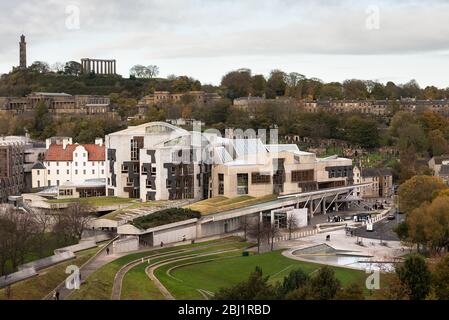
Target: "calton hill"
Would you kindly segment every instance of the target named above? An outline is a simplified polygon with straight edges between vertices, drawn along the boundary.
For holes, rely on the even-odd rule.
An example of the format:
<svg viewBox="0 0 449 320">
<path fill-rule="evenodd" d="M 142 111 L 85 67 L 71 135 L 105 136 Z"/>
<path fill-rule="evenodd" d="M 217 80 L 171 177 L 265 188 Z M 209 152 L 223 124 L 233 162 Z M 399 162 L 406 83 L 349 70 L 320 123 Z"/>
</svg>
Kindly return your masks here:
<svg viewBox="0 0 449 320">
<path fill-rule="evenodd" d="M 253 74 L 247 69 L 232 71 L 223 76 L 220 85 L 202 84 L 197 80 L 187 76 L 171 76 L 160 78 L 157 66 L 136 65 L 131 70 L 128 78 L 117 75 L 82 74 L 79 62 L 56 63 L 50 67 L 47 63 L 38 61 L 24 70 L 18 69 L 3 75 L 0 80 L 0 96 L 24 96 L 32 92 L 62 92 L 72 94 L 91 94 L 108 95 L 119 117 L 113 120 L 102 117 L 82 117 L 74 115 L 58 119 L 52 117 L 44 104 L 38 105 L 33 114 L 28 116 L 0 115 L 0 134 L 22 135 L 28 132 L 34 138 L 42 140 L 52 136 L 70 136 L 80 143 L 91 143 L 94 139 L 126 127 L 150 121 L 163 121 L 167 119 L 190 118 L 203 121 L 207 128 L 215 128 L 223 131 L 227 128 L 277 128 L 282 143 L 290 136 L 300 136 L 297 142 L 302 150 L 310 149 L 322 156 L 337 154 L 353 158 L 356 164 L 366 167 L 388 167 L 392 169 L 395 177 L 401 183 L 414 175 L 429 173 L 426 162 L 432 157 L 448 153 L 449 125 L 446 117 L 431 112 L 413 113 L 402 110 L 394 101 L 406 97 L 421 99 L 447 99 L 449 89 L 441 89 L 431 86 L 420 88 L 417 82 L 412 80 L 404 84 L 382 83 L 352 79 L 341 82 L 325 83 L 317 78 L 308 78 L 299 73 L 273 70 L 268 77 L 258 74 Z M 388 116 L 376 116 L 371 114 L 353 113 L 332 114 L 326 112 L 308 113 L 293 104 L 275 104 L 270 99 L 286 97 L 296 99 L 338 100 L 343 99 L 360 100 L 389 99 Z M 184 93 L 197 90 L 219 94 L 222 99 L 208 106 L 201 106 L 187 96 L 179 101 L 158 103 L 150 106 L 140 119 L 134 118 L 138 111 L 137 104 L 141 98 L 156 91 L 166 91 L 174 93 Z M 269 99 L 254 112 L 233 107 L 233 99 L 248 96 L 263 96 Z"/>
</svg>

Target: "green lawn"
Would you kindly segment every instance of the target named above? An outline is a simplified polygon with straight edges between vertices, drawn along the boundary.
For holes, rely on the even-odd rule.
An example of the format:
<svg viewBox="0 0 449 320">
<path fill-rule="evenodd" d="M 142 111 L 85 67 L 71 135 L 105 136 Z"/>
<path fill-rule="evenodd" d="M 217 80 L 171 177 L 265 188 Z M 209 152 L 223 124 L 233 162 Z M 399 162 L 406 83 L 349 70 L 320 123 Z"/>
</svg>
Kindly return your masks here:
<svg viewBox="0 0 449 320">
<path fill-rule="evenodd" d="M 223 196 L 214 197 L 206 200 L 199 201 L 184 207 L 194 210 L 199 211 L 203 215 L 207 215 L 215 213 L 244 207 L 273 200 L 278 197 L 275 195 L 269 195 L 265 196 L 259 197 L 244 196 L 240 196 L 232 198 L 227 198 Z"/>
<path fill-rule="evenodd" d="M 45 297 L 46 295 L 54 290 L 68 276 L 65 272 L 67 266 L 74 265 L 81 266 L 101 248 L 97 247 L 76 253 L 76 258 L 68 261 L 40 271 L 38 276 L 16 283 L 11 286 L 11 300 L 39 300 Z M 5 289 L 0 289 L 0 300 L 5 300 L 6 298 Z"/>
<path fill-rule="evenodd" d="M 115 260 L 98 269 L 90 275 L 80 289 L 71 293 L 67 299 L 80 300 L 110 300 L 113 286 L 113 282 L 116 274 L 124 265 L 130 262 L 141 258 L 163 253 L 200 246 L 217 243 L 223 243 L 235 240 L 234 238 L 227 238 L 229 239 L 215 240 L 205 242 L 167 248 L 143 252 L 140 252 L 128 255 Z"/>
<path fill-rule="evenodd" d="M 172 270 L 167 274 L 168 270 L 174 266 L 184 264 L 188 261 L 170 264 L 157 269 L 155 273 L 158 278 L 174 296 L 177 299 L 205 299 L 196 289 L 201 289 L 212 292 L 216 292 L 219 288 L 226 287 L 247 279 L 249 275 L 257 266 L 261 267 L 265 275 L 270 275 L 269 281 L 273 283 L 280 281 L 293 269 L 300 268 L 306 272 L 310 273 L 318 269 L 321 265 L 289 259 L 283 256 L 279 250 L 271 252 L 247 257 L 237 256 L 231 253 L 222 255 L 217 260 L 184 266 Z M 358 283 L 364 287 L 366 276 L 365 272 L 351 269 L 334 267 L 337 278 L 345 285 L 352 283 Z M 195 258 L 190 261 L 209 260 L 216 257 Z"/>
<path fill-rule="evenodd" d="M 87 197 L 89 198 L 85 198 L 73 199 L 74 198 L 66 199 L 61 199 L 49 200 L 46 202 L 53 203 L 71 203 L 77 201 L 79 201 L 83 203 L 87 203 L 93 206 L 107 206 L 112 205 L 127 204 L 131 204 L 136 201 L 135 200 L 135 199 L 124 198 L 114 197 Z"/>
</svg>

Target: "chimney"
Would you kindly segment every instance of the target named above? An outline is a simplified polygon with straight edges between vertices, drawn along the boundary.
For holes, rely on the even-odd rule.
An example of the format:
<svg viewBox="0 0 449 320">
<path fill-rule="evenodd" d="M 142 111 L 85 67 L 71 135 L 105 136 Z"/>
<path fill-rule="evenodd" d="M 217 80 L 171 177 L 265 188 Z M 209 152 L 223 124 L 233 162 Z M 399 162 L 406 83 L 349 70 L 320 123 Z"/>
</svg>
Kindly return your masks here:
<svg viewBox="0 0 449 320">
<path fill-rule="evenodd" d="M 46 141 L 46 149 L 48 150 L 52 142 L 52 138 L 47 138 Z"/>
<path fill-rule="evenodd" d="M 103 139 L 101 138 L 96 138 L 95 140 L 95 144 L 101 147 L 102 145 L 103 147 Z"/>
<path fill-rule="evenodd" d="M 62 139 L 63 149 L 65 150 L 67 146 L 67 145 L 72 144 L 72 138 L 64 138 Z"/>
</svg>

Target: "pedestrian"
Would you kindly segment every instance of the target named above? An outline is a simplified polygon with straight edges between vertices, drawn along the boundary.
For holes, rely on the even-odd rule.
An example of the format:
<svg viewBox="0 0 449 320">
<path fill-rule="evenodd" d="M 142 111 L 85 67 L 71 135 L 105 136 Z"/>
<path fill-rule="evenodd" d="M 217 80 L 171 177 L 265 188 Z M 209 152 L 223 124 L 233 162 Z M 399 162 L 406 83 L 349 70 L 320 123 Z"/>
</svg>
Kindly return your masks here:
<svg viewBox="0 0 449 320">
<path fill-rule="evenodd" d="M 109 255 L 109 247 L 107 247 L 106 250 L 107 255 Z"/>
<path fill-rule="evenodd" d="M 56 290 L 54 294 L 54 299 L 58 301 L 60 296 L 60 295 L 59 291 Z"/>
<path fill-rule="evenodd" d="M 163 247 L 164 244 L 161 240 L 160 246 Z"/>
</svg>

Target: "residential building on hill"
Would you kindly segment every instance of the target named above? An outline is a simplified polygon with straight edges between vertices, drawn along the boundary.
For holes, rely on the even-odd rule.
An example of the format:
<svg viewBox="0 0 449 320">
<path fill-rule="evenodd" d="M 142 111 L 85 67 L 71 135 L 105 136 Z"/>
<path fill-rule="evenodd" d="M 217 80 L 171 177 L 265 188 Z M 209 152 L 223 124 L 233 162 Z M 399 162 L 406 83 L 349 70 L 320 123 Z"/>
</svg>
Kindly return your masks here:
<svg viewBox="0 0 449 320">
<path fill-rule="evenodd" d="M 357 189 L 357 196 L 361 196 L 363 198 L 384 198 L 389 197 L 393 195 L 393 182 L 392 171 L 387 168 L 362 168 L 358 166 L 354 166 L 353 170 L 353 174 L 354 184 L 371 183 L 371 186 L 366 187 Z"/>
</svg>

